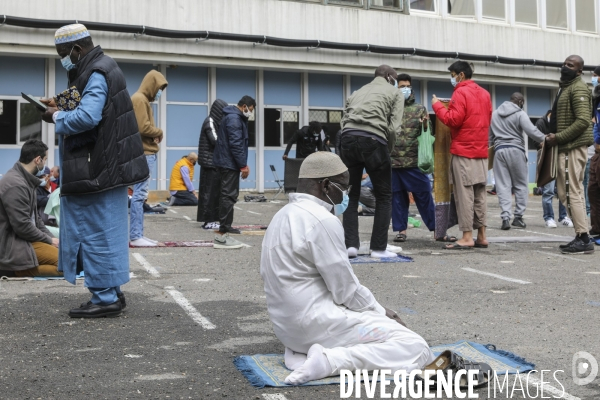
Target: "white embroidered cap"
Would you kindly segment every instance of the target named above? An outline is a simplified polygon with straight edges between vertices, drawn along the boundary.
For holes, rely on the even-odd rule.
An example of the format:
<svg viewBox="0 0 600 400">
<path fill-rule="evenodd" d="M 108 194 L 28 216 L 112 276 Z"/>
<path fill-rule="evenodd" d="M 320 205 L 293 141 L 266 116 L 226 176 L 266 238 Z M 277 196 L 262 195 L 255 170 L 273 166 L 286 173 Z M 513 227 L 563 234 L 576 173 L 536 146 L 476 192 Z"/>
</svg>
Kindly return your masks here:
<svg viewBox="0 0 600 400">
<path fill-rule="evenodd" d="M 299 178 L 323 178 L 335 176 L 347 171 L 348 169 L 339 156 L 329 151 L 319 151 L 308 156 L 303 162 L 300 168 L 299 174 Z"/>
</svg>

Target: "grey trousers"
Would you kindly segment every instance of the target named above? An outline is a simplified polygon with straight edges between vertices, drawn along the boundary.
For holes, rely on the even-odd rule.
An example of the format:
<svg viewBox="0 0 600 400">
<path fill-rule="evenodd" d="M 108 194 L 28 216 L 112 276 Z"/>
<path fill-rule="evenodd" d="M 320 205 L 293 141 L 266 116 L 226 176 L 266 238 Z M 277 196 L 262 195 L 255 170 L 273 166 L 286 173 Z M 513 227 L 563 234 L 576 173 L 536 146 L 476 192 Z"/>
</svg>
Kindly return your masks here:
<svg viewBox="0 0 600 400">
<path fill-rule="evenodd" d="M 495 152 L 493 167 L 497 194 L 501 211 L 501 219 L 511 219 L 512 194 L 514 193 L 515 197 L 515 217 L 522 217 L 526 210 L 529 192 L 528 185 L 528 172 L 526 156 L 524 152 L 518 148 L 503 148 Z"/>
</svg>

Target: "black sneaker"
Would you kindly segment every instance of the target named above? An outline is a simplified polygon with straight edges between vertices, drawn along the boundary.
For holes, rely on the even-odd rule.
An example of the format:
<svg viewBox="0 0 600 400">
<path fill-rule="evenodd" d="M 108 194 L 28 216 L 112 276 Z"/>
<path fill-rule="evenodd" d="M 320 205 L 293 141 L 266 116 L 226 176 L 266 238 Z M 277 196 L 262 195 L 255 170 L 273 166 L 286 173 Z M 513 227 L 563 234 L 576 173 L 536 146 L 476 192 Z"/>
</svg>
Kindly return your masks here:
<svg viewBox="0 0 600 400">
<path fill-rule="evenodd" d="M 524 222 L 522 217 L 517 216 L 513 219 L 512 226 L 519 228 L 526 228 L 526 223 Z"/>
<path fill-rule="evenodd" d="M 509 219 L 503 219 L 501 229 L 504 230 L 509 230 L 510 228 L 510 223 Z"/>
<path fill-rule="evenodd" d="M 577 239 L 577 237 L 570 242 L 566 244 L 563 244 L 559 245 L 560 250 L 561 249 L 565 249 L 570 247 L 574 244 Z"/>
<path fill-rule="evenodd" d="M 235 228 L 231 227 L 233 228 L 228 228 L 227 233 L 232 234 L 241 234 L 241 231 L 239 229 Z"/>
<path fill-rule="evenodd" d="M 594 246 L 594 242 L 590 240 L 585 244 L 581 238 L 576 238 L 571 244 L 570 246 L 562 249 L 562 253 L 567 254 L 593 254 L 595 250 Z"/>
</svg>

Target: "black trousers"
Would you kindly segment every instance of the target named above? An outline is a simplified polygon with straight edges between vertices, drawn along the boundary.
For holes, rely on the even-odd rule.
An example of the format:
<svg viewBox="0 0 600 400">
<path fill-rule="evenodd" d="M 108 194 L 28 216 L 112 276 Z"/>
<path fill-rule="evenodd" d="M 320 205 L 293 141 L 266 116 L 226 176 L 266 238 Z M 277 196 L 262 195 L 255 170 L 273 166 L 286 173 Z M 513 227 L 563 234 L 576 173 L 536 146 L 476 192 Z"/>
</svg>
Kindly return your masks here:
<svg viewBox="0 0 600 400">
<path fill-rule="evenodd" d="M 220 190 L 220 196 L 219 219 L 220 226 L 219 231 L 223 233 L 228 232 L 232 225 L 234 213 L 234 206 L 238 199 L 239 193 L 240 171 L 223 168 L 219 168 L 220 182 L 221 187 Z"/>
<path fill-rule="evenodd" d="M 392 200 L 391 177 L 392 173 L 390 156 L 387 146 L 372 138 L 356 136 L 345 134 L 341 140 L 341 159 L 348 168 L 350 177 L 349 183 L 353 188 L 349 195 L 349 208 L 344 212 L 343 223 L 345 234 L 345 243 L 347 248 L 352 247 L 359 248 L 360 244 L 358 220 L 358 205 L 360 194 L 360 188 L 363 169 L 368 173 L 373 185 L 373 194 L 376 200 L 376 205 L 370 244 L 371 250 L 382 251 L 386 249 L 388 238 L 388 231 L 391 219 L 391 208 Z"/>
<path fill-rule="evenodd" d="M 590 230 L 595 233 L 600 233 L 600 153 L 595 153 L 590 162 L 588 190 L 588 194 L 590 205 L 590 216 L 592 229 Z"/>
<path fill-rule="evenodd" d="M 173 196 L 175 201 L 170 205 L 175 206 L 195 206 L 198 204 L 198 200 L 193 193 L 186 190 L 182 190 L 176 192 Z"/>
<path fill-rule="evenodd" d="M 200 172 L 199 192 L 198 201 L 197 222 L 213 222 L 218 221 L 219 217 L 220 180 L 220 175 L 218 169 L 213 167 L 201 167 Z"/>
</svg>

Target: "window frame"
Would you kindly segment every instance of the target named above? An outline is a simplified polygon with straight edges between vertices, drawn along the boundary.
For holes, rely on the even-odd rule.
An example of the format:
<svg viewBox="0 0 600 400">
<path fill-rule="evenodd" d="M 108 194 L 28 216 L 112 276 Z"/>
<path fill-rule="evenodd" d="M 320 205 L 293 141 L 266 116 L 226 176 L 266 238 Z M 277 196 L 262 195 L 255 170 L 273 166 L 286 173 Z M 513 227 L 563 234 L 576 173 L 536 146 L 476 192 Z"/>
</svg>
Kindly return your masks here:
<svg viewBox="0 0 600 400">
<path fill-rule="evenodd" d="M 326 5 L 330 5 L 328 4 L 334 5 L 351 7 L 356 8 L 365 8 L 369 4 L 369 0 L 357 0 L 361 2 L 359 3 L 361 4 L 356 4 L 349 2 L 353 0 L 323 0 L 323 4 Z"/>
<path fill-rule="evenodd" d="M 308 110 L 308 119 L 310 123 L 310 114 L 311 110 L 316 111 L 339 111 L 343 114 L 340 120 L 340 125 L 339 129 L 341 129 L 341 120 L 343 119 L 344 115 L 345 107 L 321 107 L 318 106 L 314 107 L 308 107 L 307 112 Z M 331 148 L 335 147 L 335 143 L 330 143 Z M 331 137 L 331 133 L 330 131 L 330 135 Z"/>
<path fill-rule="evenodd" d="M 298 112 L 298 129 L 300 129 L 304 126 L 302 123 L 302 106 L 276 105 L 270 105 L 265 104 L 262 109 L 278 109 L 281 113 L 281 117 L 285 111 L 292 112 Z M 287 143 L 285 143 L 284 128 L 284 119 L 280 117 L 280 146 L 269 146 L 265 144 L 266 134 L 263 126 L 263 143 L 264 149 L 285 149 L 287 147 Z M 260 117 L 265 119 L 264 114 Z"/>
<path fill-rule="evenodd" d="M 515 0 L 493 0 L 497 2 L 504 1 L 504 18 L 492 17 L 484 15 L 483 6 L 483 0 L 476 0 L 476 11 L 478 6 L 481 11 L 481 15 L 482 19 L 487 22 L 490 21 L 500 23 L 508 23 L 509 19 L 510 6 L 510 2 Z"/>
<path fill-rule="evenodd" d="M 593 35 L 597 35 L 600 33 L 598 27 L 600 21 L 598 19 L 598 12 L 599 6 L 597 1 L 593 1 L 592 3 L 594 7 L 594 31 L 582 30 L 578 29 L 577 18 L 577 0 L 568 3 L 568 13 L 570 12 L 573 13 L 572 23 L 573 23 L 572 31 L 576 33 L 582 34 Z"/>
<path fill-rule="evenodd" d="M 410 6 L 410 0 L 407 0 L 407 11 L 410 15 L 414 12 L 420 14 L 418 13 L 422 13 L 426 15 L 440 15 L 440 5 L 439 0 L 432 0 L 434 5 L 435 10 L 433 11 L 414 9 Z"/>
<path fill-rule="evenodd" d="M 542 26 L 542 14 L 541 9 L 542 5 L 540 4 L 540 0 L 534 0 L 536 5 L 536 23 L 534 24 L 526 22 L 522 22 L 517 20 L 516 2 L 517 0 L 510 0 L 513 5 L 511 12 L 512 14 L 510 19 L 514 21 L 514 25 L 518 27 L 541 28 Z M 546 0 L 541 0 L 542 2 Z"/>
<path fill-rule="evenodd" d="M 449 7 L 449 0 L 440 0 L 445 3 L 445 16 L 448 18 L 464 21 L 468 21 L 479 22 L 478 19 L 479 10 L 481 10 L 481 0 L 469 0 L 474 2 L 474 15 L 455 15 L 451 14 Z"/>
<path fill-rule="evenodd" d="M 16 131 L 15 144 L 0 144 L 0 149 L 15 148 L 20 148 L 27 140 L 21 140 L 21 104 L 30 104 L 29 102 L 20 96 L 0 95 L 0 101 L 4 100 L 11 101 L 17 101 L 17 110 Z M 41 136 L 40 140 L 44 140 L 44 125 L 42 120 L 41 129 Z"/>
<path fill-rule="evenodd" d="M 574 2 L 570 0 L 560 0 L 565 3 L 566 17 L 566 27 L 565 28 L 553 26 L 548 25 L 548 0 L 542 0 L 545 8 L 545 12 L 543 16 L 544 20 L 544 26 L 546 30 L 557 32 L 573 32 L 573 26 L 572 28 L 573 23 L 571 20 L 572 14 L 574 11 Z"/>
<path fill-rule="evenodd" d="M 403 13 L 407 12 L 405 8 L 406 4 L 405 0 L 399 0 L 400 6 L 399 8 L 392 6 L 385 6 L 373 5 L 373 0 L 367 0 L 368 8 L 370 9 L 396 12 Z"/>
</svg>

